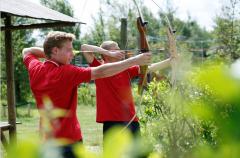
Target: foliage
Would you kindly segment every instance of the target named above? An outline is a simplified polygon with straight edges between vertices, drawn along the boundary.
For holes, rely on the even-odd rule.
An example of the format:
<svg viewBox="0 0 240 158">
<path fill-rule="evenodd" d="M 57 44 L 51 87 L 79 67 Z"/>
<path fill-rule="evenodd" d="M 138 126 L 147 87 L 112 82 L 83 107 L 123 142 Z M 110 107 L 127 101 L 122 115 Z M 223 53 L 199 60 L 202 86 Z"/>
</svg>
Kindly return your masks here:
<svg viewBox="0 0 240 158">
<path fill-rule="evenodd" d="M 32 37 L 32 30 L 15 30 L 12 34 L 12 42 L 14 61 L 14 67 L 15 87 L 16 101 L 17 105 L 19 104 L 26 103 L 28 99 L 31 99 L 32 97 L 30 93 L 30 90 L 28 76 L 26 69 L 22 61 L 22 53 L 21 53 L 24 47 L 25 48 L 34 45 L 35 41 Z M 4 36 L 1 35 L 1 98 L 2 100 L 6 100 L 6 92 L 7 94 L 6 87 L 6 62 L 5 49 Z M 25 18 L 14 17 L 12 20 L 13 25 L 14 24 L 23 24 L 30 23 L 34 20 L 30 20 Z"/>
<path fill-rule="evenodd" d="M 95 85 L 90 83 L 85 83 L 87 84 L 82 84 L 78 90 L 79 91 L 78 96 L 78 104 L 81 105 L 88 105 L 95 106 L 96 102 L 95 89 Z"/>
<path fill-rule="evenodd" d="M 193 54 L 193 59 L 195 64 L 195 61 L 199 61 L 199 58 L 203 58 L 207 57 L 207 50 L 211 47 L 212 43 L 213 42 L 211 33 L 206 30 L 205 28 L 201 28 L 199 24 L 189 16 L 187 20 L 186 21 L 180 20 L 182 19 L 177 18 L 176 12 L 177 10 L 171 2 L 172 1 L 166 1 L 166 6 L 162 6 L 166 9 L 159 10 L 159 17 L 161 21 L 162 25 L 162 26 L 159 30 L 159 34 L 160 38 L 158 41 L 168 52 L 168 46 L 166 34 L 166 30 L 169 27 L 167 17 L 169 20 L 169 22 L 172 28 L 175 32 L 175 34 L 177 42 L 177 46 L 178 52 L 182 53 L 183 52 L 188 52 L 189 54 Z M 162 11 L 165 10 L 167 11 Z M 162 41 L 161 39 L 162 36 Z"/>
<path fill-rule="evenodd" d="M 150 141 L 155 146 L 155 150 L 161 153 L 166 157 L 229 157 L 236 157 L 240 153 L 236 149 L 239 144 L 240 135 L 238 129 L 238 122 L 240 121 L 239 108 L 240 103 L 238 98 L 240 82 L 239 79 L 233 77 L 228 66 L 222 62 L 220 63 L 206 62 L 202 68 L 196 67 L 187 73 L 183 81 L 178 81 L 177 87 L 174 88 L 166 81 L 150 83 L 148 90 L 143 97 L 141 117 L 144 137 Z M 226 150 L 231 148 L 232 150 L 232 154 Z"/>
<path fill-rule="evenodd" d="M 108 132 L 106 136 L 104 151 L 97 153 L 89 151 L 84 145 L 79 144 L 73 145 L 73 150 L 77 158 L 113 158 L 111 157 L 118 158 L 124 157 L 127 158 L 148 157 L 153 158 L 159 158 L 162 156 L 157 153 L 151 151 L 151 146 L 148 145 L 148 143 L 139 138 L 140 139 L 133 139 L 132 136 L 128 130 L 122 131 L 122 128 L 115 128 Z M 18 145 L 14 144 L 8 149 L 9 155 L 8 153 L 8 158 L 17 158 L 15 157 L 22 158 L 57 158 L 61 157 L 59 145 L 63 145 L 64 142 L 57 140 L 53 139 L 45 142 L 41 142 L 36 136 L 32 138 L 19 141 Z"/>
<path fill-rule="evenodd" d="M 102 16 L 103 12 L 101 8 L 100 8 L 97 19 L 95 18 L 93 18 L 94 22 L 94 27 L 91 31 L 90 33 L 85 34 L 85 35 L 82 39 L 83 43 L 88 43 L 94 45 L 98 45 L 102 44 L 100 42 L 104 40 L 105 34 L 104 29 L 103 14 Z"/>
<path fill-rule="evenodd" d="M 185 157 L 198 142 L 201 134 L 199 131 L 200 127 L 199 123 L 192 119 L 188 117 L 185 113 L 186 106 L 182 103 L 185 101 L 181 97 L 186 97 L 191 92 L 187 87 L 186 85 L 181 85 L 176 89 L 172 89 L 170 83 L 162 81 L 164 82 L 152 82 L 149 86 L 149 88 L 144 97 L 142 105 L 144 105 L 144 113 L 141 118 L 143 126 L 143 132 L 146 137 L 155 145 L 157 151 L 161 153 L 166 157 Z"/>
<path fill-rule="evenodd" d="M 55 10 L 61 13 L 71 16 L 73 16 L 73 12 L 74 13 L 72 8 L 70 4 L 67 0 L 54 0 L 50 1 L 46 0 L 40 0 L 41 4 L 47 7 Z M 72 32 L 70 33 L 74 32 L 74 28 L 72 27 L 57 27 L 55 28 L 47 29 L 43 29 L 43 30 L 45 33 L 50 31 L 51 30 L 59 31 Z"/>
<path fill-rule="evenodd" d="M 240 89 L 240 84 L 239 75 L 237 79 L 227 65 L 223 64 L 219 64 L 215 65 L 208 66 L 203 69 L 206 71 L 200 71 L 194 79 L 192 83 L 201 89 L 205 91 L 208 95 L 200 98 L 198 103 L 203 107 L 201 109 L 197 108 L 196 104 L 191 107 L 193 116 L 205 120 L 205 121 L 210 120 L 214 121 L 217 128 L 217 146 L 213 146 L 209 145 L 205 146 L 200 146 L 196 148 L 195 157 L 218 157 L 222 158 L 227 157 L 238 157 L 240 153 L 237 149 L 239 147 L 240 135 L 238 128 L 238 124 L 240 120 L 240 113 L 239 109 L 240 105 L 238 94 Z M 231 152 L 228 150 L 231 149 Z"/>
<path fill-rule="evenodd" d="M 240 1 L 238 0 L 229 0 L 224 6 L 223 4 L 221 15 L 218 15 L 215 20 L 216 24 L 214 31 L 217 41 L 218 45 L 220 46 L 219 51 L 218 53 L 222 56 L 226 57 L 230 56 L 231 60 L 235 60 L 240 57 L 240 38 L 239 34 L 240 30 L 240 9 L 239 11 L 240 5 Z"/>
<path fill-rule="evenodd" d="M 50 0 L 52 1 L 46 0 L 40 0 L 41 4 L 47 7 L 57 11 L 64 14 L 68 15 L 72 17 L 74 16 L 74 12 L 72 8 L 72 7 L 68 1 L 69 0 Z M 62 27 L 58 27 L 46 29 L 41 29 L 42 36 L 45 37 L 48 32 L 53 30 L 54 31 L 62 31 L 70 33 L 72 33 L 76 36 L 76 40 L 73 43 L 74 48 L 77 50 L 81 49 L 80 48 L 80 39 L 79 41 L 80 35 L 80 30 L 79 25 L 78 25 L 74 27 L 70 26 L 66 27 L 67 26 Z"/>
<path fill-rule="evenodd" d="M 119 43 L 120 45 L 120 18 L 127 18 L 128 27 L 127 30 L 128 34 L 127 45 L 122 49 L 134 49 L 138 47 L 137 42 L 137 38 L 138 34 L 136 25 L 137 11 L 136 7 L 132 1 L 123 2 L 115 0 L 102 0 L 100 10 L 97 18 L 94 18 L 94 25 L 89 33 L 88 33 L 84 36 L 82 40 L 87 43 L 98 45 L 99 45 L 105 40 L 113 40 Z M 154 22 L 158 21 L 153 15 L 149 9 L 143 6 L 142 5 L 143 11 L 143 13 L 146 21 L 149 21 L 148 32 L 148 36 L 152 36 L 157 34 L 160 27 L 159 23 Z"/>
<path fill-rule="evenodd" d="M 198 25 L 196 21 L 192 20 L 190 16 L 186 22 L 176 17 L 176 10 L 172 4 L 167 0 L 167 6 L 163 6 L 165 11 L 159 10 L 159 16 L 154 15 L 151 10 L 143 5 L 144 4 L 142 0 L 137 1 L 137 2 L 143 15 L 144 20 L 148 22 L 147 29 L 147 35 L 150 48 L 154 56 L 153 62 L 160 61 L 158 60 L 166 59 L 169 55 L 167 48 L 167 32 L 166 16 L 168 17 L 173 27 L 176 31 L 176 33 L 178 48 L 182 52 L 194 52 L 194 56 L 197 55 L 196 59 L 200 58 L 207 57 L 207 49 L 209 49 L 213 42 L 211 33 L 202 28 Z M 121 49 L 138 49 L 138 33 L 136 23 L 136 19 L 138 16 L 137 8 L 132 1 L 101 0 L 99 13 L 97 17 L 93 17 L 94 21 L 94 24 L 91 29 L 82 39 L 83 43 L 87 43 L 96 45 L 100 45 L 104 40 L 113 40 L 121 44 L 120 33 L 120 18 L 127 18 L 127 38 L 126 45 L 121 47 Z M 159 49 L 164 49 L 164 51 L 159 52 Z M 139 52 L 135 52 L 136 55 Z M 197 51 L 196 53 L 193 51 Z"/>
</svg>

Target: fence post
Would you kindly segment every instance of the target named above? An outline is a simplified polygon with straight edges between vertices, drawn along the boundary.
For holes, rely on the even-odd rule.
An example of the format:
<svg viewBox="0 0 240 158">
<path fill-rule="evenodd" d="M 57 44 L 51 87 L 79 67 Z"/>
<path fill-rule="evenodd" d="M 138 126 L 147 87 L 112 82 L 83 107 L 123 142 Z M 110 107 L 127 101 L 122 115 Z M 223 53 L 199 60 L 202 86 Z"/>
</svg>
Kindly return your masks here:
<svg viewBox="0 0 240 158">
<path fill-rule="evenodd" d="M 121 40 L 120 38 L 121 42 L 120 45 L 120 49 L 126 49 L 127 43 L 127 19 L 125 18 L 121 18 L 121 30 L 120 34 Z"/>
</svg>

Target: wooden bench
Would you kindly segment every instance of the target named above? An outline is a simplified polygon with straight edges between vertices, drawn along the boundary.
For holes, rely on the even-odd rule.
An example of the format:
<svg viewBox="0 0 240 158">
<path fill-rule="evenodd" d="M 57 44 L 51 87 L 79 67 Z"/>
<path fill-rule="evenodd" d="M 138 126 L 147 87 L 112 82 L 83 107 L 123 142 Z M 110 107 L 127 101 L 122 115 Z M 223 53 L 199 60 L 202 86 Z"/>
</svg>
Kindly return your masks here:
<svg viewBox="0 0 240 158">
<path fill-rule="evenodd" d="M 0 122 L 0 126 L 1 136 L 1 141 L 5 149 L 8 147 L 8 143 L 6 138 L 3 132 L 3 131 L 10 130 L 8 129 L 12 126 L 7 122 Z"/>
<path fill-rule="evenodd" d="M 1 136 L 1 141 L 5 149 L 7 149 L 7 148 L 9 144 L 3 132 L 10 129 L 11 125 L 7 122 L 0 122 L 0 126 Z M 16 124 L 22 124 L 20 122 L 16 122 Z"/>
</svg>

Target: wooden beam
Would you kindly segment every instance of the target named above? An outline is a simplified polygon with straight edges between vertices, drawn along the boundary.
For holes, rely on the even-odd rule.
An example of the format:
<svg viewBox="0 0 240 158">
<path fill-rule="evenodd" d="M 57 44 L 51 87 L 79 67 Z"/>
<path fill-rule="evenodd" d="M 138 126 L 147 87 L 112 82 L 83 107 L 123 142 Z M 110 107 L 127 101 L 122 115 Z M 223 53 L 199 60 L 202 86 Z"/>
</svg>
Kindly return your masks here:
<svg viewBox="0 0 240 158">
<path fill-rule="evenodd" d="M 10 125 L 9 132 L 10 142 L 12 143 L 16 141 L 16 113 L 15 100 L 14 73 L 14 68 L 12 42 L 12 34 L 11 30 L 6 30 L 5 33 L 5 44 L 6 62 L 7 80 L 7 95 L 8 113 L 8 122 L 11 126 Z M 5 25 L 6 27 L 10 27 L 11 25 L 11 17 L 9 16 L 7 16 L 5 20 Z"/>
<path fill-rule="evenodd" d="M 56 22 L 52 23 L 41 23 L 35 24 L 25 25 L 11 26 L 13 25 L 8 26 L 6 25 L 2 27 L 1 26 L 1 31 L 11 30 L 11 31 L 15 30 L 28 29 L 38 29 L 43 28 L 58 27 L 73 26 L 75 26 L 75 23 L 71 22 Z"/>
</svg>

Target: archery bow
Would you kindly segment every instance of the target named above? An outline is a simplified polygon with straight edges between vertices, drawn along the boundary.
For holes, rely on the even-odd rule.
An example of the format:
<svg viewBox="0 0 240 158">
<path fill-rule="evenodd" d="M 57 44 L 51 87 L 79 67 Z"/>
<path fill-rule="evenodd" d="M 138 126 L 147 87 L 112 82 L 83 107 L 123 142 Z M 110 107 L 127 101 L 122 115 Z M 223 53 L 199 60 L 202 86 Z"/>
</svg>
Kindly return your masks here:
<svg viewBox="0 0 240 158">
<path fill-rule="evenodd" d="M 149 51 L 149 45 L 147 40 L 146 33 L 147 22 L 144 21 L 142 14 L 135 0 L 133 0 L 137 8 L 139 15 L 139 17 L 137 19 L 137 26 L 140 36 L 140 50 L 143 54 L 144 53 Z M 140 78 L 138 88 L 138 94 L 142 95 L 142 93 L 145 86 L 146 88 L 147 83 L 147 79 L 146 81 L 147 76 L 147 72 L 148 66 L 146 65 L 142 65 L 144 66 L 140 66 Z"/>
<path fill-rule="evenodd" d="M 147 22 L 145 22 L 140 11 L 138 6 L 135 0 L 133 0 L 137 8 L 139 15 L 139 17 L 137 19 L 137 24 L 138 30 L 140 34 L 140 50 L 142 53 L 150 51 L 149 50 L 149 46 L 146 37 L 146 30 Z M 146 65 L 142 66 L 140 66 L 140 70 L 141 76 L 140 74 L 140 79 L 138 87 L 138 94 L 141 94 L 140 105 L 142 101 L 142 96 L 143 90 L 147 83 L 146 81 L 147 73 L 148 66 Z M 133 122 L 136 117 L 136 112 L 134 115 L 128 123 L 121 131 L 121 132 L 126 130 L 129 125 Z"/>
<path fill-rule="evenodd" d="M 149 51 L 149 45 L 147 41 L 146 34 L 146 30 L 147 22 L 144 21 L 143 17 L 139 8 L 135 0 L 133 0 L 137 8 L 139 15 L 139 16 L 137 19 L 137 24 L 138 30 L 140 34 L 140 49 L 142 53 Z M 177 57 L 178 55 L 177 56 L 176 42 L 174 34 L 176 32 L 172 29 L 171 25 L 167 16 L 166 17 L 165 15 L 168 26 L 168 30 L 167 35 L 168 33 L 169 47 L 169 51 L 172 57 Z M 146 65 L 142 66 L 140 66 L 141 74 L 142 77 L 141 77 L 138 88 L 138 92 L 141 96 L 140 103 L 141 105 L 142 99 L 142 94 L 147 82 L 146 83 L 147 70 L 148 66 Z M 171 62 L 172 69 L 174 69 L 174 71 L 172 73 L 172 78 L 171 82 L 175 84 L 175 72 L 176 64 L 173 60 L 173 62 Z M 124 127 L 122 131 L 123 131 L 132 123 L 136 116 L 136 112 L 135 114 L 125 127 Z M 159 5 L 158 7 L 160 8 Z"/>
<path fill-rule="evenodd" d="M 174 88 L 176 84 L 176 77 L 177 67 L 176 67 L 178 58 L 176 42 L 175 32 L 177 31 L 173 30 L 172 26 L 166 14 L 163 14 L 165 18 L 165 20 L 167 24 L 167 34 L 168 40 L 169 52 L 172 57 L 173 57 L 171 61 L 172 74 L 171 77 L 171 82 L 173 86 Z M 151 1 L 161 10 L 162 10 L 158 4 L 153 0 Z"/>
</svg>

